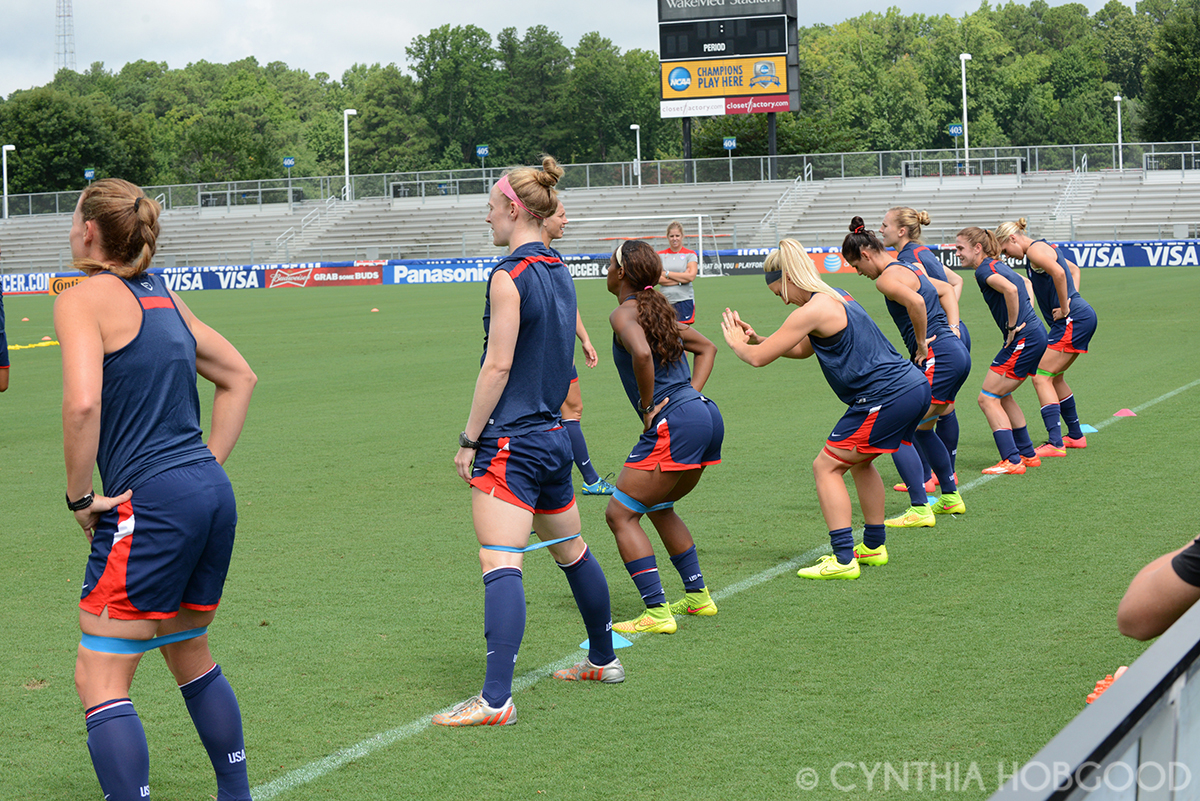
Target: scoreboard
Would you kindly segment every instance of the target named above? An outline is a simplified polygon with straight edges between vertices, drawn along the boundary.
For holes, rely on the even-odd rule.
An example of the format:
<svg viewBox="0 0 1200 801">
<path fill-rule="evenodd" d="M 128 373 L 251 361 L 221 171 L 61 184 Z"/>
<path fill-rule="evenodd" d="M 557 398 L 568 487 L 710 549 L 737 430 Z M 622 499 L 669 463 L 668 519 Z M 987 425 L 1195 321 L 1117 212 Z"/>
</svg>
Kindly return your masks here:
<svg viewBox="0 0 1200 801">
<path fill-rule="evenodd" d="M 797 26 L 797 0 L 658 0 L 661 86 L 660 116 L 666 118 L 799 110 Z"/>
<path fill-rule="evenodd" d="M 733 56 L 786 55 L 788 47 L 787 17 L 782 15 L 771 16 L 661 23 L 660 28 L 660 61 L 708 59 Z"/>
</svg>

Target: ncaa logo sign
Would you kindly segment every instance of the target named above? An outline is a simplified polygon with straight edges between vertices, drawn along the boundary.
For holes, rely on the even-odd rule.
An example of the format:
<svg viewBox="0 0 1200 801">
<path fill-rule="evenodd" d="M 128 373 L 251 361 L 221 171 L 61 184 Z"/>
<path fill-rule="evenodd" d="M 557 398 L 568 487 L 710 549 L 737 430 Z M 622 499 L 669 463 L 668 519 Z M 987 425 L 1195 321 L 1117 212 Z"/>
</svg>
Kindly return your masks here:
<svg viewBox="0 0 1200 801">
<path fill-rule="evenodd" d="M 668 76 L 668 84 L 671 89 L 682 92 L 686 90 L 690 87 L 692 80 L 690 73 L 685 67 L 677 67 L 672 69 Z"/>
<path fill-rule="evenodd" d="M 830 272 L 837 272 L 841 267 L 841 259 L 837 254 L 831 253 L 825 256 L 823 260 L 823 265 L 826 270 Z"/>
</svg>

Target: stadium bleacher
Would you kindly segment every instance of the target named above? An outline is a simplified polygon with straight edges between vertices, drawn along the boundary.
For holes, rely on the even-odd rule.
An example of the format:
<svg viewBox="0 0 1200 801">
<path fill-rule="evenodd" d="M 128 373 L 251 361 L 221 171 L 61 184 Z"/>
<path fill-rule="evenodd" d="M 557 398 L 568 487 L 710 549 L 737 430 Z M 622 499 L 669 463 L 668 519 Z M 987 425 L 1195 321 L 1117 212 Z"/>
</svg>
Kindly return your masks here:
<svg viewBox="0 0 1200 801">
<path fill-rule="evenodd" d="M 568 189 L 563 194 L 572 222 L 560 247 L 566 254 L 610 251 L 618 237 L 663 237 L 666 221 L 634 218 L 706 215 L 705 249 L 769 248 L 783 236 L 795 237 L 808 246 L 839 245 L 852 215 L 878 221 L 891 206 L 904 205 L 927 210 L 934 222 L 924 230 L 924 240 L 933 243 L 952 241 L 956 231 L 972 224 L 991 228 L 1001 221 L 1027 217 L 1032 233 L 1057 241 L 1179 239 L 1200 234 L 1200 195 L 1189 181 L 1145 180 L 1141 171 L 1039 172 L 1025 174 L 1020 182 L 948 178 L 940 182 L 905 181 L 899 177 L 830 179 L 810 182 L 766 181 Z M 490 257 L 500 252 L 490 242 L 484 196 L 473 194 L 398 198 L 370 198 L 347 202 L 306 201 L 289 213 L 286 204 L 171 209 L 165 213 L 156 267 L 413 258 Z M 5 272 L 69 269 L 69 214 L 15 216 L 0 223 Z M 1081 174 L 1069 195 L 1071 203 L 1061 202 L 1073 177 Z M 629 217 L 628 223 L 595 218 Z"/>
</svg>

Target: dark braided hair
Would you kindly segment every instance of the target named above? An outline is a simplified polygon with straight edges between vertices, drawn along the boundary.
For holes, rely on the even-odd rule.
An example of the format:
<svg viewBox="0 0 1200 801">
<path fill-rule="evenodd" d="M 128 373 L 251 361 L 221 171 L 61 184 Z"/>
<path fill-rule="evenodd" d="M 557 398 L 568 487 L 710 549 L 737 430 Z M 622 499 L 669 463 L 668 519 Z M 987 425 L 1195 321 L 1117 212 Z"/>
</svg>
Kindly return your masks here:
<svg viewBox="0 0 1200 801">
<path fill-rule="evenodd" d="M 849 227 L 850 232 L 844 239 L 842 246 L 842 256 L 849 262 L 855 262 L 860 259 L 863 250 L 871 250 L 881 253 L 885 252 L 885 247 L 873 231 L 866 228 L 863 219 L 859 216 L 854 216 Z"/>
<path fill-rule="evenodd" d="M 654 290 L 663 269 L 660 257 L 647 242 L 639 240 L 625 241 L 618 248 L 616 255 L 618 264 L 624 269 L 627 280 L 638 289 L 635 296 L 637 307 L 637 319 L 644 332 L 649 344 L 662 363 L 669 363 L 680 359 L 684 353 L 674 309 L 662 294 Z"/>
</svg>

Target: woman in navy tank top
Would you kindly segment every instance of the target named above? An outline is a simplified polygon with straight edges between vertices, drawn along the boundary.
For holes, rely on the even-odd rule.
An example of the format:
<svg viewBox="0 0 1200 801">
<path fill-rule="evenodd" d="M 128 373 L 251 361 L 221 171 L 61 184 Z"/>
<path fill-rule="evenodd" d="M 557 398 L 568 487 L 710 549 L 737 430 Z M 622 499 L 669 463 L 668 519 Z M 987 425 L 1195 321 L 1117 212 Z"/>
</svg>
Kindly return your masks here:
<svg viewBox="0 0 1200 801">
<path fill-rule="evenodd" d="M 787 304 L 798 306 L 775 333 L 763 338 L 735 311 L 725 309 L 722 322 L 723 335 L 735 354 L 753 367 L 766 365 L 781 357 L 805 359 L 815 355 L 830 387 L 848 407 L 812 464 L 819 504 L 828 528 L 833 553 L 798 571 L 799 577 L 811 579 L 857 579 L 861 565 L 887 565 L 884 519 L 885 494 L 882 479 L 872 461 L 882 453 L 894 453 L 905 440 L 912 442 L 913 433 L 930 403 L 930 385 L 921 371 L 898 353 L 859 304 L 846 292 L 829 286 L 819 276 L 811 259 L 798 240 L 785 239 L 764 263 L 768 288 Z M 843 479 L 848 471 L 854 480 L 865 524 L 864 543 L 854 545 L 851 501 Z"/>
<path fill-rule="evenodd" d="M 542 241 L 542 222 L 557 211 L 558 199 L 554 188 L 564 171 L 547 155 L 540 170 L 520 167 L 505 174 L 489 191 L 487 223 L 491 226 L 494 244 L 509 249 L 490 274 L 484 305 L 484 351 L 467 420 L 454 461 L 459 475 L 471 488 L 472 512 L 484 587 L 484 632 L 486 643 L 486 671 L 481 692 L 432 717 L 432 724 L 452 727 L 510 725 L 517 721 L 512 695 L 513 674 L 527 619 L 522 569 L 524 553 L 545 544 L 566 577 L 587 630 L 589 648 L 586 659 L 553 675 L 562 680 L 622 683 L 625 671 L 613 652 L 608 587 L 600 566 L 582 539 L 580 517 L 572 486 L 572 443 L 560 419 L 573 371 L 576 305 L 573 281 L 563 261 Z M 529 545 L 531 529 L 543 542 Z"/>
<path fill-rule="evenodd" d="M 149 759 L 145 733 L 128 693 L 142 653 L 159 648 L 178 685 L 215 770 L 220 799 L 250 799 L 240 712 L 234 693 L 211 654 L 206 633 L 219 604 L 233 546 L 237 513 L 232 488 L 222 466 L 241 434 L 256 377 L 234 346 L 199 320 L 157 274 L 148 272 L 159 232 L 159 205 L 126 180 L 101 179 L 83 191 L 74 214 L 69 238 L 75 266 L 89 277 L 57 297 L 54 324 L 63 358 L 63 422 L 67 504 L 91 545 L 80 604 L 81 643 L 77 652 L 76 686 L 85 710 L 89 750 L 103 793 L 111 801 L 149 796 Z M 202 440 L 196 374 L 215 384 L 209 438 Z M 99 467 L 103 492 L 93 491 L 93 467 Z"/>
<path fill-rule="evenodd" d="M 616 631 L 672 634 L 677 628 L 675 614 L 712 616 L 718 612 L 703 578 L 692 534 L 673 506 L 694 489 L 707 466 L 719 464 L 725 425 L 716 404 L 701 394 L 713 367 L 717 347 L 689 325 L 680 323 L 668 300 L 654 289 L 663 270 L 660 258 L 645 241 L 627 241 L 618 247 L 608 265 L 607 288 L 620 302 L 609 318 L 613 331 L 613 358 L 623 385 L 643 429 L 618 478 L 616 491 L 606 510 L 606 520 L 616 539 L 621 557 L 647 608 L 642 615 L 613 625 Z M 652 546 L 639 521 L 644 514 L 651 520 L 683 582 L 684 598 L 668 604 Z M 694 354 L 695 371 L 689 369 L 686 353 Z"/>
</svg>

